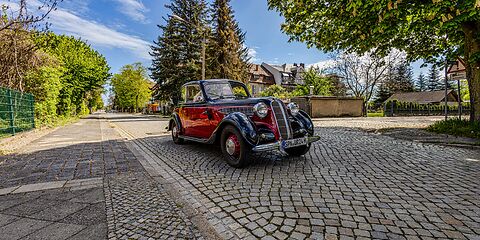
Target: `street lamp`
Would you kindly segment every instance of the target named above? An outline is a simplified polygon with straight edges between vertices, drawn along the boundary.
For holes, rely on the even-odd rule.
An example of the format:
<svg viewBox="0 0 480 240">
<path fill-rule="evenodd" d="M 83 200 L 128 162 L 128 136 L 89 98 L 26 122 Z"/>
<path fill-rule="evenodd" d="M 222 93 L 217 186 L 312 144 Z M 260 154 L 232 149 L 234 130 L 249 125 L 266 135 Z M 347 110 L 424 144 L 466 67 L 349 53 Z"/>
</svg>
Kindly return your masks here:
<svg viewBox="0 0 480 240">
<path fill-rule="evenodd" d="M 183 22 L 196 28 L 197 31 L 200 32 L 203 38 L 202 41 L 202 80 L 205 80 L 206 70 L 205 71 L 206 59 L 206 29 L 202 26 L 199 24 L 200 25 L 195 25 L 190 22 L 187 21 L 181 17 L 175 14 L 171 15 L 172 19 Z"/>
</svg>

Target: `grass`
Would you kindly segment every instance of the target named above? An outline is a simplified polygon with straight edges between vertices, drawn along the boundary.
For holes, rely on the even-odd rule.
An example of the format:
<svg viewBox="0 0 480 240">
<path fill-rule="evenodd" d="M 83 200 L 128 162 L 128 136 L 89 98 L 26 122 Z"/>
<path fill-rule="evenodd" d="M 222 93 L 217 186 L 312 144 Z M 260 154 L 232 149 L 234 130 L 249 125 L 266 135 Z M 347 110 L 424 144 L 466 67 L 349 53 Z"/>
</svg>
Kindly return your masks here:
<svg viewBox="0 0 480 240">
<path fill-rule="evenodd" d="M 382 112 L 368 112 L 367 115 L 367 117 L 384 117 L 384 113 Z"/>
<path fill-rule="evenodd" d="M 453 118 L 455 119 L 450 119 L 437 122 L 428 127 L 426 131 L 437 133 L 446 134 L 463 137 L 467 137 L 480 139 L 480 122 L 471 123 L 467 120 L 461 120 L 457 118 Z"/>
</svg>

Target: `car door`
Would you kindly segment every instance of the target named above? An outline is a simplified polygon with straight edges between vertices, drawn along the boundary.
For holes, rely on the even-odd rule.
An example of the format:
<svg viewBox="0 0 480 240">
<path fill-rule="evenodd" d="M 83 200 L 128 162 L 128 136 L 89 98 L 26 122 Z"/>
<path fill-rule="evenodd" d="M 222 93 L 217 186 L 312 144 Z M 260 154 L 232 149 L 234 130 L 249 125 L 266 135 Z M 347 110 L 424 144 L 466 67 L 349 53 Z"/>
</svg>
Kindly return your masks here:
<svg viewBox="0 0 480 240">
<path fill-rule="evenodd" d="M 203 92 L 198 84 L 191 84 L 186 86 L 185 87 L 185 102 L 180 110 L 184 122 L 182 122 L 186 136 L 205 139 L 210 137 L 212 133 L 210 130 L 210 124 L 211 126 L 207 104 L 204 99 Z"/>
</svg>

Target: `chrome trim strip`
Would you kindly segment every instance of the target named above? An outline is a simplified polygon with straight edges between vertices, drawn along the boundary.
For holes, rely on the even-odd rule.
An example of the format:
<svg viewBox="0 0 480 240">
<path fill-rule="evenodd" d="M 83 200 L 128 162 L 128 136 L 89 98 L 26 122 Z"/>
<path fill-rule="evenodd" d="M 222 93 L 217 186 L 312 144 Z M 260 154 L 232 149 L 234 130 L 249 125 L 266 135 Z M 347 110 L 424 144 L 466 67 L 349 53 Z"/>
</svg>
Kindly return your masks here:
<svg viewBox="0 0 480 240">
<path fill-rule="evenodd" d="M 292 138 L 292 134 L 291 132 L 290 125 L 289 121 L 287 117 L 287 113 L 286 113 L 284 108 L 285 108 L 284 104 L 282 104 L 284 103 L 278 100 L 276 100 L 277 102 L 280 106 L 281 112 L 282 110 L 283 118 L 284 118 L 287 131 L 287 138 L 290 139 Z"/>
<path fill-rule="evenodd" d="M 272 100 L 270 103 L 270 107 L 275 120 L 276 126 L 279 136 L 280 139 L 282 139 L 282 138 L 278 125 L 278 120 L 277 120 L 275 112 L 274 113 L 273 101 L 274 101 L 276 100 Z"/>
</svg>

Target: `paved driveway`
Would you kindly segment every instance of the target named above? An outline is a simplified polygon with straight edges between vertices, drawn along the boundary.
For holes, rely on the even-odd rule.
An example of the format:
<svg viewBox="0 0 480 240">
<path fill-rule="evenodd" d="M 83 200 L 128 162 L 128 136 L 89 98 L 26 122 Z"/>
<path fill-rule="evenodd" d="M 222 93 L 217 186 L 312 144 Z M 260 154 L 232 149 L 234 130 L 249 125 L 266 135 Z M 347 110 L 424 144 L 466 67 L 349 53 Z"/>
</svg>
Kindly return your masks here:
<svg viewBox="0 0 480 240">
<path fill-rule="evenodd" d="M 150 173 L 156 172 L 176 187 L 182 198 L 204 216 L 222 237 L 278 239 L 297 238 L 332 239 L 367 238 L 390 239 L 480 239 L 480 151 L 404 141 L 345 128 L 317 128 L 316 133 L 322 137 L 305 157 L 292 158 L 273 153 L 256 156 L 252 166 L 240 170 L 229 167 L 223 160 L 218 147 L 191 143 L 183 145 L 174 145 L 164 129 L 165 121 L 149 118 L 115 118 L 119 115 L 107 115 L 119 131 L 123 132 L 148 161 Z"/>
</svg>

